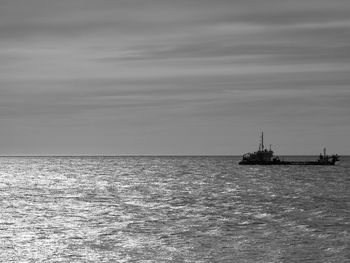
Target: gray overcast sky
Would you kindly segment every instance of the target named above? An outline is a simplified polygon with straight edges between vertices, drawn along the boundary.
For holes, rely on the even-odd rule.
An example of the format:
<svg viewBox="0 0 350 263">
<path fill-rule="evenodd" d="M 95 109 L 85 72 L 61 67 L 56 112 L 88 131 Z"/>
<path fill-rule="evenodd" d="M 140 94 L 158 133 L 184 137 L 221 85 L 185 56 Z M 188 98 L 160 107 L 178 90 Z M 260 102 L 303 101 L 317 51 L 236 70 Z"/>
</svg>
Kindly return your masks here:
<svg viewBox="0 0 350 263">
<path fill-rule="evenodd" d="M 350 0 L 107 0 L 0 0 L 0 154 L 207 154 L 240 154 L 257 149 L 260 132 L 265 131 L 266 144 L 272 143 L 278 154 L 318 154 L 325 145 L 332 152 L 350 155 Z"/>
</svg>

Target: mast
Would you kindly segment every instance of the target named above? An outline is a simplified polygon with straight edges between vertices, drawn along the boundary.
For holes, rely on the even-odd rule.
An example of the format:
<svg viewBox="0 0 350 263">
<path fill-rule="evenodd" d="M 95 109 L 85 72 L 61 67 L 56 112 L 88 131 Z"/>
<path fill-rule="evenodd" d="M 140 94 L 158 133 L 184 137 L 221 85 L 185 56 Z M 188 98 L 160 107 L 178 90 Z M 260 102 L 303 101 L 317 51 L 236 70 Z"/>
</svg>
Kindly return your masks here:
<svg viewBox="0 0 350 263">
<path fill-rule="evenodd" d="M 264 149 L 264 140 L 263 133 L 262 131 L 261 138 L 261 147 L 263 151 Z"/>
</svg>

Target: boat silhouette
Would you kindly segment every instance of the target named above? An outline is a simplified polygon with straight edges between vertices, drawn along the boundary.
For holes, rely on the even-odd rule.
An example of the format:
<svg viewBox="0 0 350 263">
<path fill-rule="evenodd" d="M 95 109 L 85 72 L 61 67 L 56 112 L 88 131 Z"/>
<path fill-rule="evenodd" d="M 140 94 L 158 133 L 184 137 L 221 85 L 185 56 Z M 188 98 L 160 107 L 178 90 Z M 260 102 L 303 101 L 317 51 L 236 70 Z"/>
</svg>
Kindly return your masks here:
<svg viewBox="0 0 350 263">
<path fill-rule="evenodd" d="M 264 136 L 262 132 L 261 137 L 261 141 L 259 145 L 259 149 L 255 152 L 251 153 L 247 153 L 242 156 L 242 160 L 238 163 L 241 165 L 335 165 L 336 162 L 339 161 L 339 156 L 336 154 L 330 156 L 326 154 L 326 148 L 323 149 L 323 154 L 320 154 L 317 160 L 313 161 L 290 161 L 280 160 L 279 156 L 274 156 L 274 152 L 271 150 L 271 144 L 268 150 L 264 146 Z"/>
</svg>

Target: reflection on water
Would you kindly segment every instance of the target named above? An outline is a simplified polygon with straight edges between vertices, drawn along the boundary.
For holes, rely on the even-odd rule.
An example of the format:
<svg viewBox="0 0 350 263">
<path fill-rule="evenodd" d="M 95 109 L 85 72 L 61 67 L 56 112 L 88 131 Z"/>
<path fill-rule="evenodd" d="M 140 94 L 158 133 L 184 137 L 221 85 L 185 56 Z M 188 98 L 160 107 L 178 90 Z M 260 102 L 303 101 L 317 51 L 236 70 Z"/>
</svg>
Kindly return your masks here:
<svg viewBox="0 0 350 263">
<path fill-rule="evenodd" d="M 299 166 L 251 167 L 237 165 L 238 158 L 227 157 L 30 157 L 1 157 L 0 162 L 0 262 L 219 262 L 349 262 L 350 258 L 350 158 L 333 167 Z"/>
</svg>

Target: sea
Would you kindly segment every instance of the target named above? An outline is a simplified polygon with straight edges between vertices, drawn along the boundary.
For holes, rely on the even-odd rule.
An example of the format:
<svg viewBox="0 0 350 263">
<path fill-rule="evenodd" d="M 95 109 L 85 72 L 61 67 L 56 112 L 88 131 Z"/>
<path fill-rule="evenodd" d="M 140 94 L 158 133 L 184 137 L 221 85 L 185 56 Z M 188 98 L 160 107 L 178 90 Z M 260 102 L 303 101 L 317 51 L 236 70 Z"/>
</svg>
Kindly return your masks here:
<svg viewBox="0 0 350 263">
<path fill-rule="evenodd" d="M 239 156 L 94 156 L 50 157 L 0 157 L 0 262 L 189 262 L 350 262 L 350 157 L 341 157 L 341 161 L 334 166 L 238 166 Z"/>
</svg>

